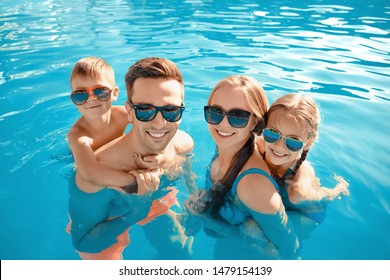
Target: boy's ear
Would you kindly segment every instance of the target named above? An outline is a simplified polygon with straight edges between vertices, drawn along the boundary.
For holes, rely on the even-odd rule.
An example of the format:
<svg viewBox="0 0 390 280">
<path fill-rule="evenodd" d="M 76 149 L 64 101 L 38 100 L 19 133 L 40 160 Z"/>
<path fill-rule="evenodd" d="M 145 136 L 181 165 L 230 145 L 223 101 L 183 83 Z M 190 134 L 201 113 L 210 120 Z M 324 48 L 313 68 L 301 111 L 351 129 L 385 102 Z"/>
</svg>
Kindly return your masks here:
<svg viewBox="0 0 390 280">
<path fill-rule="evenodd" d="M 128 121 L 129 123 L 133 123 L 134 116 L 133 111 L 129 102 L 127 100 L 125 103 L 125 107 L 127 114 Z"/>
<path fill-rule="evenodd" d="M 113 102 L 117 100 L 119 93 L 119 88 L 117 87 L 115 87 L 112 92 L 111 95 L 111 101 Z"/>
</svg>

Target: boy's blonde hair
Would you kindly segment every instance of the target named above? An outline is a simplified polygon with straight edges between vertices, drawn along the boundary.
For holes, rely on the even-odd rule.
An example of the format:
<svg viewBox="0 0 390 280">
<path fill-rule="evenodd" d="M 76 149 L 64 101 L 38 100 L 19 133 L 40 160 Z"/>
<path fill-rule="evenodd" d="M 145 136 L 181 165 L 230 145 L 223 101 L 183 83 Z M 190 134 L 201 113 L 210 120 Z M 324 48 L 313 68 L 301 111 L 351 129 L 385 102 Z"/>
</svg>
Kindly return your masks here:
<svg viewBox="0 0 390 280">
<path fill-rule="evenodd" d="M 115 74 L 113 68 L 104 60 L 100 58 L 96 57 L 87 57 L 80 60 L 74 65 L 70 78 L 70 83 L 77 76 L 88 78 L 100 78 L 102 77 L 114 86 L 116 86 L 115 79 Z"/>
</svg>

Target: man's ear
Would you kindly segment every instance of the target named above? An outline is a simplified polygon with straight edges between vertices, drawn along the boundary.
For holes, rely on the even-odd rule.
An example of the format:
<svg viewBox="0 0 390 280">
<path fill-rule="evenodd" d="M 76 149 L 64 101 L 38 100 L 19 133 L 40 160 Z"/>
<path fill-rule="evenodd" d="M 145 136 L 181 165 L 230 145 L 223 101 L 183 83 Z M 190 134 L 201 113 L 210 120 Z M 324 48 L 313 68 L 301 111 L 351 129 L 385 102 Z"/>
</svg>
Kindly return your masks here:
<svg viewBox="0 0 390 280">
<path fill-rule="evenodd" d="M 119 89 L 120 88 L 116 87 L 112 90 L 111 97 L 111 101 L 113 102 L 117 100 L 119 93 Z"/>
<path fill-rule="evenodd" d="M 128 121 L 129 123 L 133 123 L 134 117 L 133 110 L 130 103 L 127 100 L 125 103 L 125 107 L 127 114 Z"/>
</svg>

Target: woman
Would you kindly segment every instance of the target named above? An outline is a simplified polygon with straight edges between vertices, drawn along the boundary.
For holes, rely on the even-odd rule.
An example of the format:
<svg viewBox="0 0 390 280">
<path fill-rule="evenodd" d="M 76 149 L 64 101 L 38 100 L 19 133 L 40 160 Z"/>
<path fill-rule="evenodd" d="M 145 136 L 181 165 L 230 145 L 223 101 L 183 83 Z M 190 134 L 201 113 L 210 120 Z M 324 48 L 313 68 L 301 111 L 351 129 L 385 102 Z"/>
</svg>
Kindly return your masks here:
<svg viewBox="0 0 390 280">
<path fill-rule="evenodd" d="M 288 219 L 284 209 L 277 185 L 270 175 L 268 167 L 255 147 L 255 135 L 260 135 L 265 125 L 264 119 L 268 108 L 268 101 L 262 88 L 256 80 L 245 76 L 232 76 L 224 79 L 217 84 L 210 96 L 207 105 L 203 109 L 210 133 L 218 147 L 207 174 L 206 191 L 201 191 L 200 195 L 191 197 L 186 206 L 194 213 L 206 213 L 220 223 L 207 223 L 210 227 L 216 229 L 221 223 L 227 223 L 241 229 L 245 227 L 247 233 L 251 233 L 250 224 L 254 222 L 262 229 L 265 236 L 279 251 L 282 258 L 291 258 L 299 245 L 295 234 L 288 225 Z M 217 229 L 219 233 L 228 231 Z"/>
</svg>

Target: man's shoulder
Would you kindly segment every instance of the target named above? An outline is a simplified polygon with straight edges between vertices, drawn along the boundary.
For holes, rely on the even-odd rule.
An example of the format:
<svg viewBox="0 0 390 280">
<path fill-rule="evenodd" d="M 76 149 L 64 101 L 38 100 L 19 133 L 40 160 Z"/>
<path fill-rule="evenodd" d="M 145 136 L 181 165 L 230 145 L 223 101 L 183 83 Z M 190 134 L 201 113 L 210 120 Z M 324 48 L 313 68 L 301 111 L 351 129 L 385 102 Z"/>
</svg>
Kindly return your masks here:
<svg viewBox="0 0 390 280">
<path fill-rule="evenodd" d="M 191 136 L 187 133 L 181 130 L 178 130 L 175 135 L 174 139 L 174 143 L 175 149 L 178 154 L 184 154 L 191 153 L 193 149 L 194 145 L 194 142 Z"/>
</svg>

